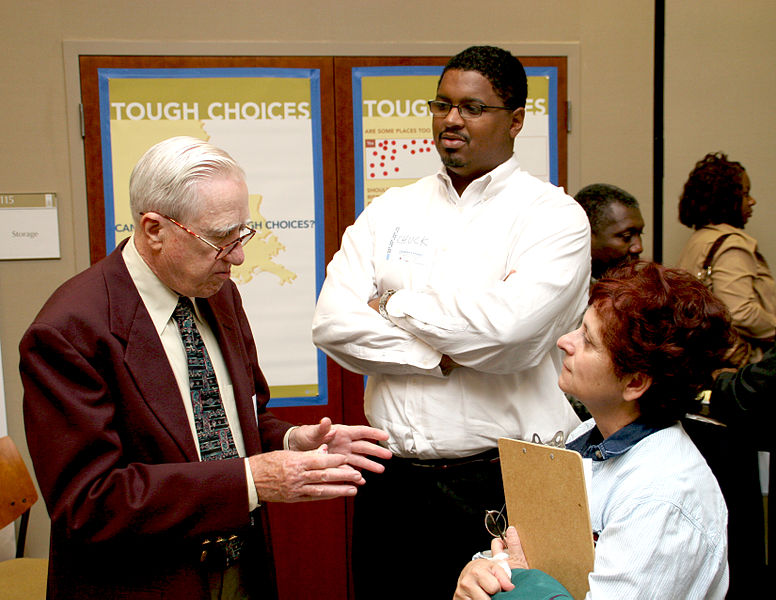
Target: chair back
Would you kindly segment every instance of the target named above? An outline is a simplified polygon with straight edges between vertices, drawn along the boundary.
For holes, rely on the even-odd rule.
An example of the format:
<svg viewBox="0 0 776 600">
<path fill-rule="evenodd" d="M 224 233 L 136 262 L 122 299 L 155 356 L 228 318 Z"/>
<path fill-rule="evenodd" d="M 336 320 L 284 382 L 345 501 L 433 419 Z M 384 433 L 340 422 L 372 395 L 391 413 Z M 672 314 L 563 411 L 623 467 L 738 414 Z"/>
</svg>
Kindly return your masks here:
<svg viewBox="0 0 776 600">
<path fill-rule="evenodd" d="M 22 517 L 17 544 L 17 558 L 23 555 L 29 511 L 32 506 L 39 498 L 28 470 L 16 446 L 9 436 L 0 437 L 0 528 L 4 527 Z"/>
</svg>

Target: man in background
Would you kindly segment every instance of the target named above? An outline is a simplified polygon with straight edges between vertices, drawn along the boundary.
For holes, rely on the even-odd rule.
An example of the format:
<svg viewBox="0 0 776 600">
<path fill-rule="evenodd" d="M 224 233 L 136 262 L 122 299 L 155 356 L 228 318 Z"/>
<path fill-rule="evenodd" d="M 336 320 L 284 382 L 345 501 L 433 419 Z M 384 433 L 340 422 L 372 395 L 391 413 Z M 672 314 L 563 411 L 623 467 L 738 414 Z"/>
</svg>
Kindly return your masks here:
<svg viewBox="0 0 776 600">
<path fill-rule="evenodd" d="M 590 260 L 589 225 L 582 209 L 560 189 L 521 170 L 512 149 L 525 117 L 527 78 L 521 62 L 505 50 L 484 45 L 464 50 L 449 61 L 440 78 L 435 99 L 430 101 L 434 142 L 443 163 L 439 172 L 405 187 L 391 189 L 372 202 L 343 236 L 341 249 L 330 262 L 313 321 L 313 341 L 338 363 L 355 372 L 369 375 L 365 393 L 365 414 L 372 425 L 389 431 L 388 447 L 393 454 L 384 474 L 370 479 L 354 508 L 353 573 L 357 598 L 451 597 L 461 568 L 471 558 L 471 548 L 485 547 L 490 539 L 483 522 L 486 509 L 499 510 L 504 501 L 497 447 L 499 437 L 549 440 L 560 430 L 568 432 L 580 422 L 556 385 L 561 362 L 554 341 L 576 323 L 586 303 Z M 425 573 L 410 584 L 404 576 L 408 559 L 421 555 Z"/>
<path fill-rule="evenodd" d="M 609 268 L 637 259 L 643 250 L 641 238 L 644 227 L 644 223 L 637 200 L 629 193 L 613 185 L 598 183 L 583 187 L 574 197 L 584 209 L 590 222 L 591 230 L 591 239 L 592 277 L 596 280 Z"/>
<path fill-rule="evenodd" d="M 135 225 L 134 234 L 103 260 L 66 282 L 51 296 L 22 339 L 20 349 L 26 434 L 35 472 L 52 521 L 48 587 L 48 598 L 171 598 L 276 598 L 266 504 L 353 496 L 364 479 L 355 467 L 383 471 L 366 455 L 391 456 L 386 450 L 368 441 L 388 438 L 383 432 L 367 427 L 333 426 L 327 417 L 315 426 L 292 427 L 266 411 L 270 391 L 259 367 L 251 330 L 229 270 L 244 261 L 243 247 L 253 237 L 244 172 L 226 152 L 195 138 L 177 137 L 158 143 L 142 156 L 130 178 L 130 204 Z"/>
</svg>

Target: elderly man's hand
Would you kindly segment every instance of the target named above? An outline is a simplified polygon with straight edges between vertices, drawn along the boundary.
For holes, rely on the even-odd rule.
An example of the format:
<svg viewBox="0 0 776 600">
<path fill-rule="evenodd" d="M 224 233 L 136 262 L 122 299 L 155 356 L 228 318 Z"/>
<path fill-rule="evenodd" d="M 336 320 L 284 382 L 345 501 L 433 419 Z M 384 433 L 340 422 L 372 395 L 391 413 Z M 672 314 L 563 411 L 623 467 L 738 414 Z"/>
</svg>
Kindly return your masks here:
<svg viewBox="0 0 776 600">
<path fill-rule="evenodd" d="M 338 424 L 334 426 L 328 417 L 324 417 L 318 425 L 306 425 L 294 429 L 289 436 L 289 447 L 293 450 L 312 450 L 326 443 L 329 454 L 340 454 L 346 457 L 346 463 L 354 467 L 380 473 L 384 471 L 384 466 L 366 457 L 373 456 L 384 459 L 388 459 L 392 456 L 390 451 L 372 442 L 388 440 L 388 434 L 382 430 L 366 426 L 349 426 Z"/>
<path fill-rule="evenodd" d="M 296 502 L 354 496 L 358 486 L 365 482 L 361 473 L 346 463 L 346 457 L 340 454 L 329 454 L 325 445 L 315 450 L 306 452 L 288 451 L 275 451 L 256 455 L 249 457 L 249 464 L 260 502 Z"/>
</svg>

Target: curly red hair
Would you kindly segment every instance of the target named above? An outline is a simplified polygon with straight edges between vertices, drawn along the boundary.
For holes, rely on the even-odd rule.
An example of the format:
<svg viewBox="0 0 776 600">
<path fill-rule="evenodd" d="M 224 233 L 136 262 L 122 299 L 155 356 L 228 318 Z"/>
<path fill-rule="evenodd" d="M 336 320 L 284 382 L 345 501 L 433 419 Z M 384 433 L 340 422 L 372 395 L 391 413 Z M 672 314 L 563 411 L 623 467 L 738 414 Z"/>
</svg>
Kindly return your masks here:
<svg viewBox="0 0 776 600">
<path fill-rule="evenodd" d="M 725 365 L 725 355 L 733 340 L 729 314 L 724 304 L 717 299 L 695 278 L 687 272 L 641 261 L 610 270 L 592 289 L 589 304 L 595 308 L 601 320 L 602 342 L 609 351 L 617 377 L 633 373 L 643 373 L 651 377 L 652 385 L 638 401 L 643 418 L 657 422 L 675 421 L 685 414 L 698 392 L 711 383 L 711 372 Z"/>
</svg>

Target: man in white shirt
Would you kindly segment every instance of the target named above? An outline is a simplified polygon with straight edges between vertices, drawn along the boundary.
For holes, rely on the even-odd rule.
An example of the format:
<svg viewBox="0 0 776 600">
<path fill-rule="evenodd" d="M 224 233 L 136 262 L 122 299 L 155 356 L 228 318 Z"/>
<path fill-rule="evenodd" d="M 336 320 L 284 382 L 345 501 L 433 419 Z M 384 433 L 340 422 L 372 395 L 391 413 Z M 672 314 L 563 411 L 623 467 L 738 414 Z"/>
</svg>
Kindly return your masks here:
<svg viewBox="0 0 776 600">
<path fill-rule="evenodd" d="M 276 598 L 274 571 L 265 504 L 353 496 L 364 479 L 356 468 L 383 470 L 367 456 L 391 456 L 369 440 L 385 440 L 388 436 L 373 428 L 333 426 L 327 417 L 317 425 L 292 428 L 266 410 L 270 392 L 259 366 L 252 335 L 230 269 L 244 260 L 243 245 L 250 241 L 248 194 L 243 171 L 228 154 L 198 139 L 178 136 L 154 145 L 138 162 L 130 180 L 130 203 L 135 225 L 134 235 L 106 258 L 62 285 L 50 298 L 24 336 L 20 348 L 26 434 L 38 481 L 52 520 L 48 586 L 48 598 Z"/>
<path fill-rule="evenodd" d="M 590 271 L 590 233 L 584 210 L 560 189 L 520 170 L 512 148 L 524 122 L 527 81 L 522 64 L 508 52 L 493 47 L 471 47 L 451 59 L 444 71 L 431 107 L 434 140 L 444 166 L 438 173 L 403 188 L 393 188 L 372 202 L 343 237 L 342 246 L 329 265 L 313 322 L 313 341 L 343 367 L 369 376 L 365 394 L 365 413 L 372 425 L 389 431 L 388 447 L 394 455 L 382 476 L 373 478 L 355 508 L 353 567 L 357 597 L 404 597 L 406 583 L 384 577 L 396 571 L 424 538 L 435 537 L 443 523 L 454 523 L 455 535 L 436 539 L 437 555 L 424 562 L 435 576 L 426 591 L 413 585 L 413 596 L 441 597 L 439 583 L 450 584 L 449 597 L 461 568 L 488 537 L 483 525 L 484 510 L 501 508 L 503 496 L 496 446 L 500 436 L 550 439 L 559 429 L 567 433 L 580 422 L 555 384 L 561 364 L 553 341 L 577 321 L 585 305 Z"/>
</svg>

